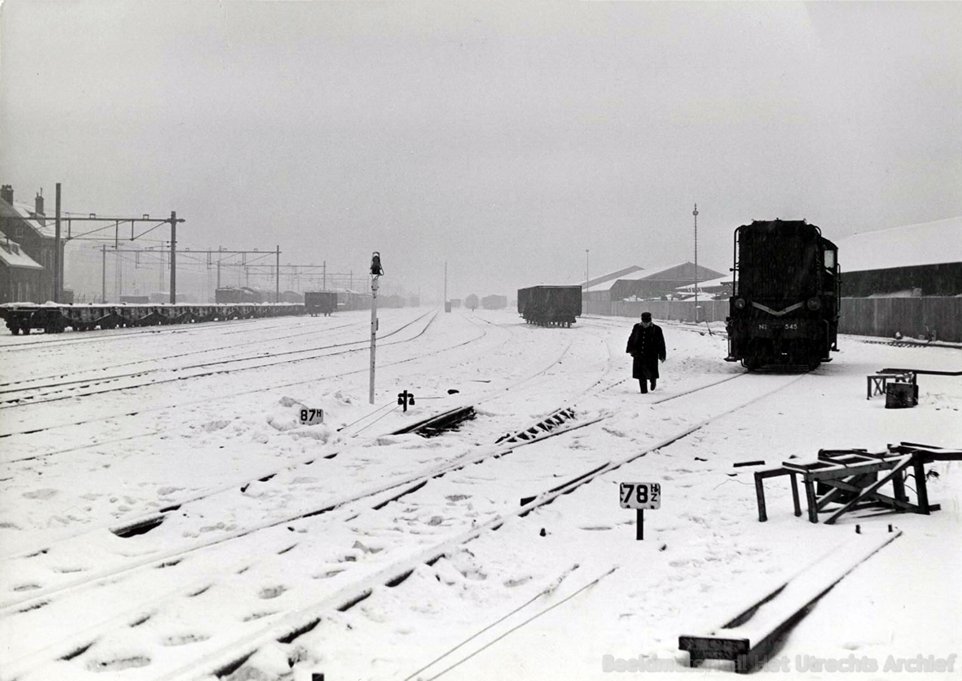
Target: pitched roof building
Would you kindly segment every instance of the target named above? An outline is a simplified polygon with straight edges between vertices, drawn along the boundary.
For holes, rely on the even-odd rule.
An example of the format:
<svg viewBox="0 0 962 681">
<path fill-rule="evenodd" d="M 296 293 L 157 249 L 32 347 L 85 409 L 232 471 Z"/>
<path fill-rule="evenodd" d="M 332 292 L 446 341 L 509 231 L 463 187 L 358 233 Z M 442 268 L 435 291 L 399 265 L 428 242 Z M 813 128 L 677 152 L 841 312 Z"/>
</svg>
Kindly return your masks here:
<svg viewBox="0 0 962 681">
<path fill-rule="evenodd" d="M 849 297 L 887 296 L 896 295 L 953 296 L 962 295 L 962 216 L 936 221 L 861 233 L 837 241 L 842 272 L 842 296 Z"/>
<path fill-rule="evenodd" d="M 13 188 L 9 185 L 3 185 L 0 190 L 0 238 L 9 240 L 17 245 L 18 251 L 28 257 L 41 268 L 38 285 L 31 287 L 29 297 L 16 296 L 16 291 L 7 289 L 0 290 L 0 298 L 22 302 L 44 302 L 54 299 L 55 229 L 53 224 L 48 222 L 44 214 L 44 199 L 41 193 L 36 194 L 33 210 L 27 205 L 15 202 Z"/>
</svg>

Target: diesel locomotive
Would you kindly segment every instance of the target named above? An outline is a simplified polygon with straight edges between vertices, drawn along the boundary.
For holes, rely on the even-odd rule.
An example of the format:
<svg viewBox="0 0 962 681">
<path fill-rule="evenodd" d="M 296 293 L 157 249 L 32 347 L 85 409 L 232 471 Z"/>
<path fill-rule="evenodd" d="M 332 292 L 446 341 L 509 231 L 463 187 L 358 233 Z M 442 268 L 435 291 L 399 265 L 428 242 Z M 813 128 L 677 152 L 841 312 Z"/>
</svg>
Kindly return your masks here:
<svg viewBox="0 0 962 681">
<path fill-rule="evenodd" d="M 840 272 L 836 245 L 822 236 L 819 227 L 800 221 L 757 221 L 736 228 L 734 236 L 734 288 L 727 321 L 729 353 L 725 361 L 739 361 L 749 370 L 776 367 L 815 368 L 819 363 L 831 361 L 830 352 L 837 349 L 837 334 L 839 311 Z"/>
</svg>

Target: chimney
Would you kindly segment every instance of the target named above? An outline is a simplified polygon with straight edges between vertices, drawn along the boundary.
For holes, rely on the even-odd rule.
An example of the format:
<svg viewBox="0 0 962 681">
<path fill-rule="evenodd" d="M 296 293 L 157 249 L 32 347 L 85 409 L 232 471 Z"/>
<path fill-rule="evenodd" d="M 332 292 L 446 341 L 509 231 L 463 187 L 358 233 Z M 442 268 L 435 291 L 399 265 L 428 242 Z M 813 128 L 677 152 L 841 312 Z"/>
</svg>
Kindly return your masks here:
<svg viewBox="0 0 962 681">
<path fill-rule="evenodd" d="M 13 187 L 10 185 L 3 185 L 0 188 L 0 198 L 6 202 L 11 205 L 13 204 Z"/>
<path fill-rule="evenodd" d="M 42 193 L 42 187 L 40 191 L 35 198 L 35 214 L 42 216 L 44 215 L 44 199 Z"/>
</svg>

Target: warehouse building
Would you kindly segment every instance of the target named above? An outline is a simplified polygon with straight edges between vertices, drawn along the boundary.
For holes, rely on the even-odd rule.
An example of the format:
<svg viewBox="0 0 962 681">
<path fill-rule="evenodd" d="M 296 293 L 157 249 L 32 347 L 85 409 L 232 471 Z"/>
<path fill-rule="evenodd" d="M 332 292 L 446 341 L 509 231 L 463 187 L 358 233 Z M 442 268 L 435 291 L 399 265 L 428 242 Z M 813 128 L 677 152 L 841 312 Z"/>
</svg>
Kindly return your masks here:
<svg viewBox="0 0 962 681">
<path fill-rule="evenodd" d="M 879 297 L 962 296 L 962 216 L 936 221 L 857 234 L 837 241 L 842 271 L 842 296 L 854 298 Z"/>
</svg>

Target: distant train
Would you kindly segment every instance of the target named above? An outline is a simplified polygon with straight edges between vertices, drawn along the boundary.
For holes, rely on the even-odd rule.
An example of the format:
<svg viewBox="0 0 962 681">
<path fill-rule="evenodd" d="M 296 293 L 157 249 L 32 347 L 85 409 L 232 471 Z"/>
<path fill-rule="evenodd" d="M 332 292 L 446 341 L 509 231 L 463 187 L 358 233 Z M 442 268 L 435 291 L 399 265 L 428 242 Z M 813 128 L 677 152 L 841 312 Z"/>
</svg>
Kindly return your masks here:
<svg viewBox="0 0 962 681">
<path fill-rule="evenodd" d="M 293 291 L 283 291 L 278 295 L 274 290 L 267 291 L 249 287 L 222 287 L 215 290 L 215 302 L 221 304 L 246 304 L 269 303 L 289 303 L 296 304 L 305 302 L 303 294 Z"/>
<path fill-rule="evenodd" d="M 517 303 L 518 311 L 528 323 L 546 326 L 562 326 L 569 327 L 576 321 L 576 317 L 581 315 L 582 309 L 582 290 L 580 286 L 535 286 L 517 290 L 518 296 Z"/>
<path fill-rule="evenodd" d="M 482 309 L 491 310 L 504 309 L 507 305 L 507 300 L 506 296 L 493 294 L 483 297 L 480 301 Z"/>
<path fill-rule="evenodd" d="M 830 352 L 837 349 L 840 274 L 836 244 L 822 237 L 820 228 L 802 221 L 753 221 L 736 229 L 734 237 L 734 288 L 727 322 L 729 353 L 725 361 L 739 361 L 749 370 L 782 366 L 813 368 L 822 362 L 831 361 Z"/>
</svg>

